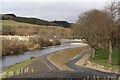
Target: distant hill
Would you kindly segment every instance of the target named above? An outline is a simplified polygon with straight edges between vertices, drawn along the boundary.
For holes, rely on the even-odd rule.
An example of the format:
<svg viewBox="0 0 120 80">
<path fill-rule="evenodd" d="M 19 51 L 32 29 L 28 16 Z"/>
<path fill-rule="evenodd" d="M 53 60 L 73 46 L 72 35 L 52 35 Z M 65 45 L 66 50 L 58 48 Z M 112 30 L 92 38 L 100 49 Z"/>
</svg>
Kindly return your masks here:
<svg viewBox="0 0 120 80">
<path fill-rule="evenodd" d="M 56 21 L 52 21 L 52 23 L 55 23 L 62 26 L 66 28 L 70 28 L 71 26 L 71 24 L 66 21 L 58 21 L 54 20 Z"/>
<path fill-rule="evenodd" d="M 19 22 L 27 23 L 40 25 L 51 26 L 60 26 L 66 28 L 70 28 L 71 27 L 71 23 L 69 23 L 66 21 L 55 21 L 57 20 L 53 21 L 48 21 L 36 18 L 31 18 L 23 17 L 19 17 L 14 14 L 1 14 L 0 16 L 2 16 L 2 18 L 0 20 L 2 19 L 3 20 L 13 20 Z"/>
</svg>

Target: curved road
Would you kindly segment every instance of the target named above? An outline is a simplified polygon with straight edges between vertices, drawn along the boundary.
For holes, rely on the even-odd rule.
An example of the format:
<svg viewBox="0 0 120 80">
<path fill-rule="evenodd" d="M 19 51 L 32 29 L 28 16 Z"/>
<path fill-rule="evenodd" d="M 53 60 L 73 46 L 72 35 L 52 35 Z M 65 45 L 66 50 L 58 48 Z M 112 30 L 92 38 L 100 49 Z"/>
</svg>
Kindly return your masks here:
<svg viewBox="0 0 120 80">
<path fill-rule="evenodd" d="M 88 49 L 83 51 L 79 54 L 80 55 L 75 58 L 71 60 L 66 63 L 67 66 L 74 70 L 73 72 L 67 71 L 61 71 L 58 69 L 52 64 L 47 60 L 47 56 L 49 55 L 44 55 L 43 58 L 45 62 L 49 65 L 50 68 L 51 66 L 52 71 L 53 72 L 49 74 L 45 74 L 45 76 L 48 75 L 46 76 L 50 76 L 54 74 L 54 72 L 55 72 L 60 75 L 64 77 L 75 78 L 87 77 L 90 76 L 88 77 L 93 77 L 95 74 L 95 76 L 106 77 L 110 76 L 113 77 L 117 77 L 117 74 L 113 73 L 109 73 L 103 72 L 96 70 L 87 68 L 80 66 L 75 65 L 75 63 L 79 60 L 86 54 L 88 54 L 91 49 Z M 56 77 L 58 76 L 53 76 Z"/>
<path fill-rule="evenodd" d="M 33 64 L 31 67 L 34 67 L 34 65 L 37 72 L 30 73 L 29 75 L 25 74 L 27 75 L 22 74 L 17 76 L 13 76 L 15 77 L 25 77 L 29 78 L 27 77 L 32 78 L 85 78 L 89 76 L 89 77 L 93 77 L 95 74 L 95 76 L 106 77 L 110 76 L 113 77 L 117 77 L 117 74 L 111 73 L 102 72 L 100 71 L 87 68 L 75 65 L 76 62 L 82 58 L 85 54 L 90 53 L 88 52 L 92 49 L 89 49 L 82 51 L 77 57 L 67 62 L 66 65 L 71 68 L 75 70 L 73 71 L 61 71 L 57 68 L 51 63 L 47 60 L 47 58 L 48 54 L 46 54 L 40 57 L 38 61 L 36 62 L 38 63 L 34 63 Z M 43 64 L 45 65 L 43 67 L 45 68 L 41 68 L 42 63 Z M 36 68 L 36 64 L 39 66 L 37 67 Z M 53 54 L 55 53 L 50 53 Z M 37 62 L 39 62 L 41 63 L 39 63 Z"/>
<path fill-rule="evenodd" d="M 76 65 L 75 64 L 77 61 L 81 59 L 84 55 L 89 53 L 91 50 L 92 49 L 88 49 L 83 51 L 79 54 L 80 55 L 75 58 L 67 62 L 66 65 L 70 67 L 72 69 L 77 72 L 85 73 L 88 77 L 89 76 L 93 77 L 94 75 L 102 77 L 106 77 L 109 76 L 114 77 L 117 75 L 113 73 L 108 73 L 99 71 L 97 70 L 91 69 L 84 67 Z"/>
</svg>

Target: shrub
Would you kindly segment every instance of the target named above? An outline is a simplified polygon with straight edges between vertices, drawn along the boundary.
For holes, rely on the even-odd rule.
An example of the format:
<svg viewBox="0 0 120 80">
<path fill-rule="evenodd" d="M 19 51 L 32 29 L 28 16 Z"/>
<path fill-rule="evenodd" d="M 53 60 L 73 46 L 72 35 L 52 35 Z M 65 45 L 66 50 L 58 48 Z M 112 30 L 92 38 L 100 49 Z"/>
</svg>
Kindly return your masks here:
<svg viewBox="0 0 120 80">
<path fill-rule="evenodd" d="M 40 37 L 34 37 L 30 39 L 30 42 L 35 46 L 36 44 L 39 48 L 42 48 L 44 44 L 44 40 Z M 38 46 L 38 45 L 39 45 L 40 46 Z"/>
<path fill-rule="evenodd" d="M 61 43 L 59 40 L 55 39 L 53 39 L 53 41 L 48 40 L 50 39 L 44 39 L 38 36 L 38 37 L 29 38 L 31 39 L 28 41 L 18 41 L 12 40 L 14 41 L 10 40 L 3 40 L 2 43 L 2 54 L 3 56 L 7 55 L 22 54 L 22 53 L 30 50 L 41 49 L 44 47 L 56 45 L 62 44 Z"/>
<path fill-rule="evenodd" d="M 36 57 L 32 57 L 29 59 L 34 59 Z"/>
<path fill-rule="evenodd" d="M 25 42 L 21 42 L 13 41 L 3 40 L 2 45 L 2 54 L 3 56 L 7 55 L 20 54 L 26 51 L 28 51 L 27 45 L 25 45 Z"/>
<path fill-rule="evenodd" d="M 60 45 L 61 43 L 59 40 L 55 39 L 53 39 L 53 44 L 56 45 Z"/>
<path fill-rule="evenodd" d="M 53 46 L 53 42 L 52 42 L 48 39 L 44 39 L 44 42 L 43 47 L 52 46 Z"/>
</svg>

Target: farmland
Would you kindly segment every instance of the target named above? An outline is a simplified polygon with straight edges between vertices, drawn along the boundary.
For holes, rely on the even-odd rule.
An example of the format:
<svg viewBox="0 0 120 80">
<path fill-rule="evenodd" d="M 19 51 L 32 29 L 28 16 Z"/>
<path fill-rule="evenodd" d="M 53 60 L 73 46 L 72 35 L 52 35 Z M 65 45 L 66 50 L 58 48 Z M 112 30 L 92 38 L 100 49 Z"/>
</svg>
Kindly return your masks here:
<svg viewBox="0 0 120 80">
<path fill-rule="evenodd" d="M 60 27 L 56 26 L 48 26 L 40 25 L 36 25 L 25 23 L 18 22 L 10 20 L 0 20 L 0 24 L 2 21 L 2 34 L 5 35 L 18 35 L 22 36 L 31 35 L 38 35 L 43 36 L 49 38 L 53 38 L 55 36 L 58 38 L 67 38 L 71 37 L 72 33 L 71 29 L 67 28 Z"/>
</svg>

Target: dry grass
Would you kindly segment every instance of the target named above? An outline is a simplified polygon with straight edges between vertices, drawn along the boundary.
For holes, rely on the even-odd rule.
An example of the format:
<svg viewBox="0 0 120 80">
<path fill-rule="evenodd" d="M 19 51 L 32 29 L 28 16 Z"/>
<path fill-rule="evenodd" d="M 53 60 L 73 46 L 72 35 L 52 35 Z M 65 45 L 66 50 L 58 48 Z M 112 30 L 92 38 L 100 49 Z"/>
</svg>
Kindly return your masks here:
<svg viewBox="0 0 120 80">
<path fill-rule="evenodd" d="M 30 38 L 30 40 L 28 41 L 24 41 L 10 40 L 4 40 L 2 41 L 2 45 L 0 46 L 2 49 L 2 53 L 1 51 L 0 56 L 12 55 L 17 54 L 21 54 L 27 51 L 39 49 L 43 49 L 41 48 L 51 46 L 57 45 L 60 45 L 62 43 L 58 40 L 57 39 L 53 39 L 52 43 L 49 39 L 44 39 L 40 37 L 36 37 L 34 38 Z"/>
<path fill-rule="evenodd" d="M 18 54 L 22 54 L 24 52 L 28 51 L 28 47 L 33 45 L 29 42 L 24 42 L 10 41 L 4 41 L 3 39 L 2 44 L 2 55 L 1 53 L 2 56 L 9 55 Z"/>
<path fill-rule="evenodd" d="M 24 36 L 33 35 L 37 35 L 35 34 L 42 36 L 40 37 L 53 38 L 55 36 L 60 39 L 63 38 L 69 38 L 72 34 L 72 30 L 68 28 L 66 28 L 55 26 L 51 26 L 37 25 L 33 25 L 31 24 L 18 22 L 10 20 L 0 20 L 0 23 L 2 23 L 2 34 L 5 35 L 19 35 Z"/>
<path fill-rule="evenodd" d="M 64 50 L 64 51 L 57 52 L 54 54 L 49 55 L 47 58 L 51 63 L 55 65 L 58 69 L 63 70 L 67 70 L 68 71 L 73 69 L 71 69 L 65 65 L 65 63 L 77 55 L 82 51 L 90 47 L 88 46 L 84 46 L 82 47 L 76 48 Z"/>
</svg>

